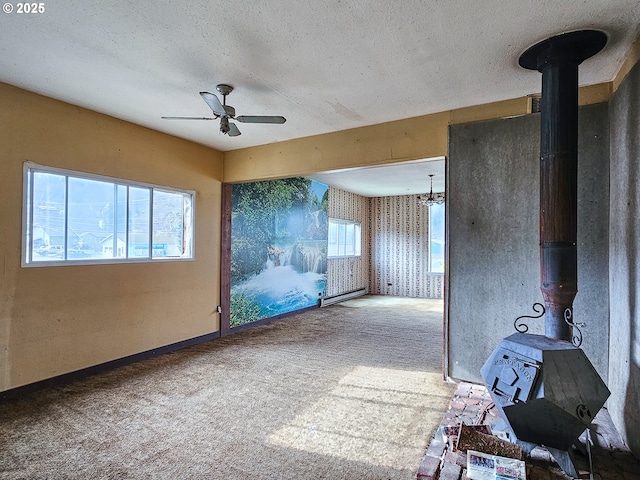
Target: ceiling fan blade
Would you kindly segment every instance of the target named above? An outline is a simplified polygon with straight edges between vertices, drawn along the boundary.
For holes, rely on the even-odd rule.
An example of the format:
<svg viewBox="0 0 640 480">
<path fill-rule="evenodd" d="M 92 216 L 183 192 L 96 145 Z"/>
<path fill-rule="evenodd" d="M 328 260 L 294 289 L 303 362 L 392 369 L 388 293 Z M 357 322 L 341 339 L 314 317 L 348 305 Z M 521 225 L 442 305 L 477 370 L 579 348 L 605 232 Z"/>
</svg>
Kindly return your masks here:
<svg viewBox="0 0 640 480">
<path fill-rule="evenodd" d="M 281 116 L 239 116 L 234 119 L 242 123 L 263 123 L 278 124 L 282 124 L 286 122 L 285 118 Z"/>
<path fill-rule="evenodd" d="M 163 116 L 162 119 L 179 120 L 214 120 L 217 118 L 209 117 L 181 117 L 167 116 Z"/>
<path fill-rule="evenodd" d="M 208 92 L 200 92 L 200 94 L 204 100 L 209 106 L 215 115 L 221 116 L 228 115 L 224 107 L 220 102 L 216 95 Z"/>
<path fill-rule="evenodd" d="M 232 137 L 241 135 L 241 133 L 237 127 L 234 123 L 229 122 L 229 127 L 228 136 L 230 136 Z"/>
</svg>

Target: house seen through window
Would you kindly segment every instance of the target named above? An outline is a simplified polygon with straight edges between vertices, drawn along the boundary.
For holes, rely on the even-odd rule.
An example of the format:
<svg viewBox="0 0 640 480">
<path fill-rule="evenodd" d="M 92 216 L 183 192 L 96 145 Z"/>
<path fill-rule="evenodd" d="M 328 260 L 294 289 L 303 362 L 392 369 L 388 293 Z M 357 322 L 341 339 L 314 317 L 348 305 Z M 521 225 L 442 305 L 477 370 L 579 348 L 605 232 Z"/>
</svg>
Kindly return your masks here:
<svg viewBox="0 0 640 480">
<path fill-rule="evenodd" d="M 55 262 L 96 263 L 103 262 L 140 261 L 158 259 L 192 259 L 193 225 L 193 192 L 184 191 L 44 167 L 27 163 L 25 167 L 25 185 L 23 243 L 23 265 L 32 265 Z"/>
</svg>

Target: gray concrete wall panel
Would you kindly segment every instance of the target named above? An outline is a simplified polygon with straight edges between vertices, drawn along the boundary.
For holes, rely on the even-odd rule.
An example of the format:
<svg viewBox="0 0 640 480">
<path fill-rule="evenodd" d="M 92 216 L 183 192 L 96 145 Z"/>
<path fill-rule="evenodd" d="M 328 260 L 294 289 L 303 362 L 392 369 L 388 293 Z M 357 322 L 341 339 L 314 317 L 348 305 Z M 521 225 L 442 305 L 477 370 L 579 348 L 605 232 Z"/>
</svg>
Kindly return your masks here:
<svg viewBox="0 0 640 480">
<path fill-rule="evenodd" d="M 480 368 L 503 337 L 514 333 L 513 321 L 518 315 L 531 314 L 533 302 L 542 302 L 539 272 L 539 183 L 540 117 L 535 115 L 453 126 L 450 130 L 447 201 L 448 215 L 449 289 L 448 293 L 449 373 L 452 378 L 481 382 Z M 574 303 L 575 321 L 585 323 L 583 349 L 605 382 L 608 374 L 608 189 L 609 154 L 608 112 L 606 103 L 580 108 L 579 123 L 578 235 L 578 294 Z M 529 320 L 530 333 L 544 334 L 544 320 Z"/>
<path fill-rule="evenodd" d="M 640 364 L 640 141 L 640 63 L 633 68 L 614 95 L 610 103 L 611 141 L 611 159 L 610 254 L 610 288 L 611 322 L 609 373 L 609 385 L 612 395 L 608 403 L 609 411 L 617 428 L 636 456 L 640 457 Z"/>
</svg>

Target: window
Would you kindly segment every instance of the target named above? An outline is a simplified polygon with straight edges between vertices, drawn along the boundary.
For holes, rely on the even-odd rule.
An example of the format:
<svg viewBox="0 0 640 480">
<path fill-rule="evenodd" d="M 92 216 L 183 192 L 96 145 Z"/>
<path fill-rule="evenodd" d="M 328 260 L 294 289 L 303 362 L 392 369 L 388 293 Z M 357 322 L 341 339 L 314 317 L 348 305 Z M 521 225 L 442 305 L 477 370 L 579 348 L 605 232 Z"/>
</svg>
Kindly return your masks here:
<svg viewBox="0 0 640 480">
<path fill-rule="evenodd" d="M 330 218 L 328 232 L 328 258 L 336 257 L 361 256 L 361 224 L 356 222 Z"/>
<path fill-rule="evenodd" d="M 57 169 L 25 163 L 25 187 L 23 229 L 23 266 L 30 266 L 71 263 L 109 263 L 133 261 L 144 261 L 193 258 L 193 207 L 194 193 L 190 192 Z"/>
<path fill-rule="evenodd" d="M 429 271 L 432 273 L 444 273 L 445 261 L 445 203 L 441 204 L 436 204 L 429 206 Z"/>
</svg>

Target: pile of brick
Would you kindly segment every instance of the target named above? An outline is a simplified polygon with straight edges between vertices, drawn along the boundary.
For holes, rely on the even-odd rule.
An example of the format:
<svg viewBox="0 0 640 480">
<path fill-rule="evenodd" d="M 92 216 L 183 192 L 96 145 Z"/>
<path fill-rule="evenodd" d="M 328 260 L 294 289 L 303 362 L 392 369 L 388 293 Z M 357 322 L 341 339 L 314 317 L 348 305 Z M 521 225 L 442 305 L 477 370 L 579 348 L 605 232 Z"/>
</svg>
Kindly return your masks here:
<svg viewBox="0 0 640 480">
<path fill-rule="evenodd" d="M 485 387 L 468 383 L 460 383 L 450 403 L 439 428 L 432 439 L 417 473 L 418 480 L 459 480 L 466 477 L 466 454 L 454 451 L 451 444 L 445 438 L 442 432 L 444 427 L 450 427 L 459 425 L 463 423 L 467 425 L 479 425 L 483 424 L 494 425 L 499 421 L 495 408 L 491 408 L 492 401 Z"/>
<path fill-rule="evenodd" d="M 446 412 L 439 428 L 433 436 L 417 473 L 417 480 L 466 480 L 467 454 L 456 450 L 455 445 L 443 433 L 449 427 L 459 426 L 462 424 L 495 426 L 500 420 L 499 414 L 488 392 L 484 386 L 464 382 L 459 384 Z M 598 433 L 594 435 L 593 460 L 593 480 L 640 480 L 640 464 L 620 439 L 612 424 L 607 411 L 603 408 L 596 418 Z M 526 472 L 528 480 L 571 480 L 561 470 L 547 451 L 537 447 L 526 460 Z M 580 470 L 580 478 L 590 478 L 590 471 Z"/>
</svg>

